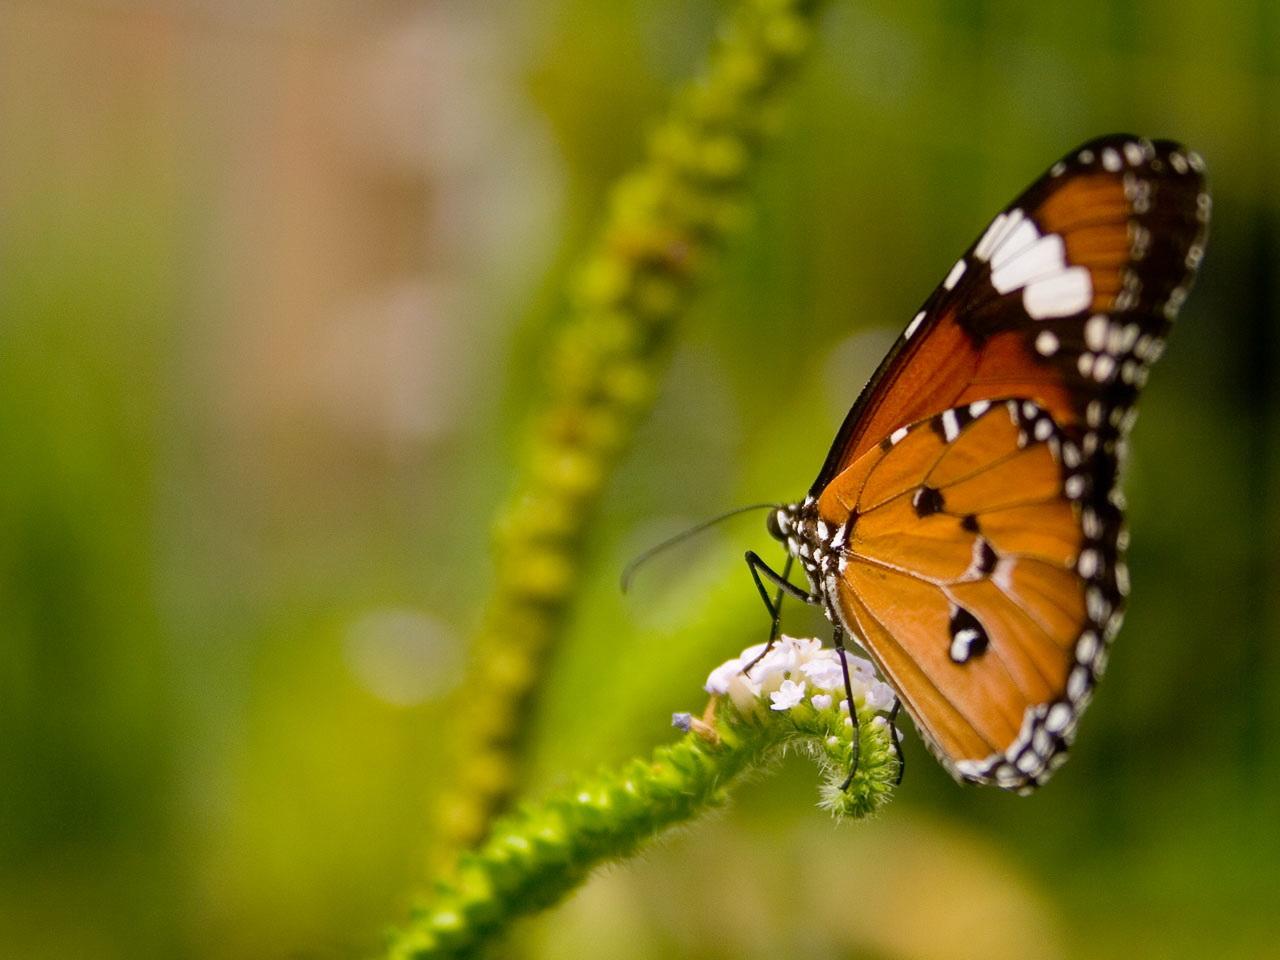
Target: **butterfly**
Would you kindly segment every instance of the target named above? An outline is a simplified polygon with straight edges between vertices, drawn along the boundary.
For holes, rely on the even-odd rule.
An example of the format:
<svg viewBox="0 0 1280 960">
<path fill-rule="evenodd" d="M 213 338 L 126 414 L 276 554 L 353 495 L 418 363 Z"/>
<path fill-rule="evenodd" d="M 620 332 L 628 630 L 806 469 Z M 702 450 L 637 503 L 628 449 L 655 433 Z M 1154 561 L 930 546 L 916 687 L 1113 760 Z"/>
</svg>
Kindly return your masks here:
<svg viewBox="0 0 1280 960">
<path fill-rule="evenodd" d="M 777 629 L 783 591 L 822 607 L 834 626 L 836 646 L 855 636 L 896 692 L 929 749 L 955 779 L 1028 793 L 1062 764 L 1119 628 L 1130 579 L 1123 559 L 1128 541 L 1119 473 L 1138 398 L 1203 257 L 1211 208 L 1201 157 L 1173 142 L 1114 135 L 1091 140 L 1058 161 L 988 225 L 906 327 L 851 408 L 806 498 L 771 511 L 767 526 L 789 555 L 782 575 L 749 551 L 747 561 Z M 804 569 L 808 591 L 789 582 L 793 561 Z M 780 588 L 771 602 L 765 580 Z"/>
</svg>

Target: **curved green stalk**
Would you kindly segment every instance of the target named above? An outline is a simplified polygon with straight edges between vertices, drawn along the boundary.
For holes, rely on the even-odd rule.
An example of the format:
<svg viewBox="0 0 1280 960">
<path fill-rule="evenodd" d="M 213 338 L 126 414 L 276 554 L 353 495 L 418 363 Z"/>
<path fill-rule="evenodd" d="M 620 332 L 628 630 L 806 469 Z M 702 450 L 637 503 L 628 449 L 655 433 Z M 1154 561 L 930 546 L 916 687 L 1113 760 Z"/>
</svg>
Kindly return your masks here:
<svg viewBox="0 0 1280 960">
<path fill-rule="evenodd" d="M 558 903 L 602 863 L 632 855 L 666 829 L 724 803 L 732 786 L 788 748 L 798 747 L 815 759 L 823 773 L 822 805 L 838 817 L 865 817 L 888 802 L 899 769 L 890 727 L 884 715 L 894 702 L 884 686 L 868 673 L 870 665 L 849 657 L 853 673 L 859 749 L 858 765 L 848 789 L 840 789 L 852 763 L 853 724 L 841 695 L 844 681 L 834 651 L 822 650 L 817 640 L 785 640 L 746 677 L 741 671 L 760 648 L 752 649 L 713 672 L 707 686 L 726 695 L 714 697 L 703 720 L 677 714 L 676 725 L 691 732 L 675 744 L 658 748 L 651 757 L 583 780 L 496 822 L 488 839 L 476 849 L 462 854 L 452 875 L 388 946 L 388 960 L 451 960 L 473 956 L 519 918 Z"/>
<path fill-rule="evenodd" d="M 483 838 L 492 817 L 505 807 L 517 783 L 517 744 L 548 653 L 576 588 L 582 541 L 605 483 L 651 400 L 672 330 L 726 239 L 742 218 L 742 199 L 754 161 L 772 125 L 777 90 L 808 46 L 820 0 L 742 0 L 721 33 L 705 73 L 677 97 L 669 115 L 653 132 L 644 161 L 614 188 L 607 222 L 574 278 L 568 316 L 551 346 L 547 397 L 534 419 L 527 455 L 514 494 L 500 514 L 495 533 L 497 564 L 492 594 L 472 650 L 470 674 L 459 701 L 451 792 L 442 799 L 438 827 L 445 859 Z"/>
</svg>

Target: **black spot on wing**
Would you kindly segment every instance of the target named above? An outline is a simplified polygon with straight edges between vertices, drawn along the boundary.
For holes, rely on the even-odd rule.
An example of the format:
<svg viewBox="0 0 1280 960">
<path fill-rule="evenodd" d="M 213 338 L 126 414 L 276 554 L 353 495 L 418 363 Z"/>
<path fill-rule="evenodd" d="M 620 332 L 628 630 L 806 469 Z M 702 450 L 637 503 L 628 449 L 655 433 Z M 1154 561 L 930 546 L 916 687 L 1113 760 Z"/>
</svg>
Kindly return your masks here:
<svg viewBox="0 0 1280 960">
<path fill-rule="evenodd" d="M 996 568 L 998 557 L 994 550 L 985 538 L 979 537 L 975 542 L 974 555 L 975 567 L 982 576 L 987 576 Z"/>
<path fill-rule="evenodd" d="M 973 614 L 962 607 L 956 607 L 952 612 L 949 624 L 950 640 L 949 655 L 953 662 L 964 663 L 985 652 L 989 645 L 989 638 L 985 629 Z"/>
<path fill-rule="evenodd" d="M 940 490 L 926 485 L 919 488 L 913 496 L 912 504 L 918 516 L 923 518 L 940 512 L 944 507 L 944 499 Z"/>
</svg>

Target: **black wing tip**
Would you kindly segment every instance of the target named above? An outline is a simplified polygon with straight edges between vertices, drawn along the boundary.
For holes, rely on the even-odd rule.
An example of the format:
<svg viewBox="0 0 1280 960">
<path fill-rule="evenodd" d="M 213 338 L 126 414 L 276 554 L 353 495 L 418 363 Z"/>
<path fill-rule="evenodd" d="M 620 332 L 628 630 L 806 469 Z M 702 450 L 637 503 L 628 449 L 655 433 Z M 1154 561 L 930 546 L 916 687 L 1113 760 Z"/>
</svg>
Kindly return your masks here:
<svg viewBox="0 0 1280 960">
<path fill-rule="evenodd" d="M 1097 150 L 1108 147 L 1122 147 L 1127 143 L 1136 143 L 1140 145 L 1149 145 L 1155 149 L 1163 152 L 1175 150 L 1185 150 L 1190 149 L 1183 143 L 1175 140 L 1164 138 L 1154 138 L 1131 132 L 1115 132 L 1096 136 L 1082 143 L 1067 155 L 1071 155 L 1085 149 Z"/>
<path fill-rule="evenodd" d="M 1123 167 L 1138 166 L 1196 179 L 1201 182 L 1206 181 L 1206 164 L 1201 154 L 1181 141 L 1164 138 L 1150 138 L 1139 134 L 1119 132 L 1097 136 L 1082 143 L 1064 155 L 1059 162 L 1063 166 L 1091 166 L 1101 163 L 1107 151 L 1114 151 L 1121 159 Z M 1135 148 L 1142 153 L 1141 162 L 1134 164 L 1132 152 Z"/>
</svg>

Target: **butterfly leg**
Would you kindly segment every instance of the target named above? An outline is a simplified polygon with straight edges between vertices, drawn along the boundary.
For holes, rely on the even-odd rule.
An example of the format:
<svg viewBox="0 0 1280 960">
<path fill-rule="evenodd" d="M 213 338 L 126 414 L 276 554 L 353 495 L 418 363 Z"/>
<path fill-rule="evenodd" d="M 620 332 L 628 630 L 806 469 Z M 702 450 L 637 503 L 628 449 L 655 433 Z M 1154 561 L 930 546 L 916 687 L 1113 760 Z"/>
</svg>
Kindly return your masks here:
<svg viewBox="0 0 1280 960">
<path fill-rule="evenodd" d="M 775 605 L 769 596 L 761 576 L 762 575 L 779 588 L 780 593 L 785 593 L 806 603 L 818 604 L 822 598 L 811 594 L 787 580 L 794 559 L 789 554 L 784 570 L 784 574 L 779 574 L 767 565 L 754 551 L 747 550 L 745 558 L 756 585 L 771 615 L 775 614 Z"/>
<path fill-rule="evenodd" d="M 780 633 L 781 607 L 783 596 L 789 595 L 810 603 L 817 602 L 817 599 L 802 591 L 789 581 L 794 558 L 789 554 L 781 574 L 774 572 L 754 551 L 747 551 L 746 560 L 754 581 L 771 618 L 771 627 L 769 637 L 764 649 L 757 657 L 744 667 L 743 673 L 747 674 L 771 649 L 776 642 Z M 777 591 L 771 598 L 762 578 L 761 574 L 777 586 Z"/>
<path fill-rule="evenodd" d="M 905 770 L 905 760 L 901 746 L 899 732 L 896 722 L 901 705 L 901 700 L 896 698 L 888 719 L 891 738 L 898 764 L 898 771 L 895 781 L 895 786 L 902 783 Z"/>
<path fill-rule="evenodd" d="M 765 598 L 766 606 L 770 611 L 772 623 L 768 644 L 769 647 L 776 641 L 780 633 L 781 609 L 782 599 L 789 592 L 783 587 L 791 588 L 790 577 L 794 559 L 791 555 L 787 556 L 780 578 L 775 579 L 772 570 L 759 561 L 758 556 L 751 554 L 761 566 L 766 574 L 779 585 L 770 605 L 769 599 Z M 752 572 L 756 580 L 757 586 L 763 589 L 763 585 L 756 573 L 756 569 L 753 564 Z M 753 563 L 749 557 L 748 564 Z"/>
<path fill-rule="evenodd" d="M 841 791 L 848 790 L 853 780 L 859 763 L 860 743 L 859 725 L 844 642 L 844 629 L 838 624 L 834 627 L 833 642 L 838 654 L 841 665 L 846 695 L 849 706 L 849 714 L 853 725 L 851 741 L 852 751 L 849 774 L 840 787 Z"/>
</svg>

